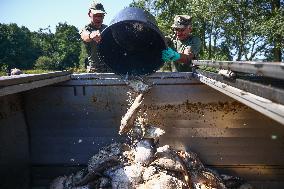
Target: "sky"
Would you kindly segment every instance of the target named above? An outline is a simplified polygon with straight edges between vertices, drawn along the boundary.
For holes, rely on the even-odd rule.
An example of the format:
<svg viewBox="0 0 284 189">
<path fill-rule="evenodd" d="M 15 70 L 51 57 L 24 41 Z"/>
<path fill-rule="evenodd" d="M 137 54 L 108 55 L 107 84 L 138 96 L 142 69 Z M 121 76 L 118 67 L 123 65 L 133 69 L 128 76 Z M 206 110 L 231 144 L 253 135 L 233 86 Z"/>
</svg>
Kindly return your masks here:
<svg viewBox="0 0 284 189">
<path fill-rule="evenodd" d="M 37 31 L 41 28 L 47 28 L 49 25 L 53 33 L 55 30 L 55 26 L 60 22 L 67 22 L 67 24 L 76 26 L 79 30 L 89 23 L 88 10 L 92 0 L 0 0 L 0 23 L 4 23 L 7 24 L 11 23 L 15 23 L 19 26 L 26 26 L 31 31 Z M 110 22 L 118 12 L 129 5 L 133 0 L 99 0 L 104 6 L 107 13 L 103 22 L 108 25 Z"/>
</svg>

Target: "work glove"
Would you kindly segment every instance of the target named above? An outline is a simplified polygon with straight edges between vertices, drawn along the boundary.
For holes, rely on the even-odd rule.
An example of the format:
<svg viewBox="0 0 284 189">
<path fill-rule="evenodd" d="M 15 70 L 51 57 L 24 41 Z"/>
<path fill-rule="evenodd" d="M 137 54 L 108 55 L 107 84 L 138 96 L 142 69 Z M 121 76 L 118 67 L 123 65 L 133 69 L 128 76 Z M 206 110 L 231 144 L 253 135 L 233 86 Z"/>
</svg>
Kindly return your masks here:
<svg viewBox="0 0 284 189">
<path fill-rule="evenodd" d="M 179 53 L 170 48 L 168 48 L 162 51 L 162 59 L 166 62 L 175 61 L 179 59 L 181 58 L 179 57 L 181 57 Z"/>
</svg>

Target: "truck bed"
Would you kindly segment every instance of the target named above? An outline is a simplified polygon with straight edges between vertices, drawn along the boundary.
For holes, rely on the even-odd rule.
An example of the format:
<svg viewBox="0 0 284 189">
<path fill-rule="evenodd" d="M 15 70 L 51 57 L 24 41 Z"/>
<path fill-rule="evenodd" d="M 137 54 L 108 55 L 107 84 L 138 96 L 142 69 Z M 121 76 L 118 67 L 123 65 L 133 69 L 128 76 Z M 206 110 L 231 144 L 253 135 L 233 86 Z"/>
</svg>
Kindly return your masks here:
<svg viewBox="0 0 284 189">
<path fill-rule="evenodd" d="M 12 93 L 0 95 L 0 174 L 1 178 L 0 188 L 46 188 L 51 180 L 61 175 L 67 175 L 86 166 L 88 159 L 102 147 L 115 141 L 125 141 L 125 138 L 118 135 L 121 117 L 125 114 L 128 107 L 127 102 L 129 88 L 120 78 L 113 74 L 75 74 L 67 76 L 71 79 L 57 80 L 50 84 Z M 203 83 L 191 73 L 156 73 L 146 78 L 155 85 L 145 97 L 142 110 L 147 113 L 149 122 L 160 127 L 167 132 L 160 140 L 160 145 L 168 144 L 179 150 L 190 150 L 196 152 L 205 165 L 220 172 L 244 178 L 256 188 L 282 188 L 284 184 L 284 136 L 284 127 L 283 123 L 253 109 L 249 106 Z M 2 85 L 2 91 L 9 91 L 7 87 L 13 87 Z M 35 81 L 30 81 L 24 85 L 27 85 Z"/>
</svg>

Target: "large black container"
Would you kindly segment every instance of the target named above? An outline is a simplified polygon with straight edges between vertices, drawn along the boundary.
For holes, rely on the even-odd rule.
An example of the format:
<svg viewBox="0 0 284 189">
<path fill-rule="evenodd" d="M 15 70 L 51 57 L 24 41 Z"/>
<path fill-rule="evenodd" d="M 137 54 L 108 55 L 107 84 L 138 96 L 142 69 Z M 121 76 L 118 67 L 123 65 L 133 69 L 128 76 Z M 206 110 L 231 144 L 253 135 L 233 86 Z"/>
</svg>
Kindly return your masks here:
<svg viewBox="0 0 284 189">
<path fill-rule="evenodd" d="M 139 8 L 129 7 L 120 11 L 111 22 L 109 26 L 102 32 L 102 40 L 99 46 L 98 51 L 101 59 L 117 74 L 142 75 L 151 74 L 160 68 L 164 63 L 161 57 L 161 51 L 167 47 L 162 33 L 158 28 L 154 17 L 149 13 Z"/>
</svg>

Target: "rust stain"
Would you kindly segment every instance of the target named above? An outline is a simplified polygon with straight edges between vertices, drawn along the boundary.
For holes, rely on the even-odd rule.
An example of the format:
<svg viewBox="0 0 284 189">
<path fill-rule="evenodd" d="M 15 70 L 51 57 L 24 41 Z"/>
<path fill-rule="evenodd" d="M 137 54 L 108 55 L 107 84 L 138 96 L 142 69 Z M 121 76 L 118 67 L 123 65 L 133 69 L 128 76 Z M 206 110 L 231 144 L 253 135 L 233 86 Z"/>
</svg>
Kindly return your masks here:
<svg viewBox="0 0 284 189">
<path fill-rule="evenodd" d="M 149 104 L 143 104 L 141 107 L 141 115 L 146 114 L 148 119 L 152 124 L 159 125 L 163 124 L 164 118 L 168 118 L 173 116 L 177 119 L 181 118 L 185 118 L 189 120 L 195 117 L 204 122 L 208 122 L 207 117 L 205 116 L 209 115 L 215 115 L 210 118 L 217 119 L 225 119 L 225 116 L 229 115 L 233 115 L 248 109 L 248 107 L 236 101 L 230 102 L 217 102 L 205 103 L 199 102 L 193 103 L 187 100 L 180 104 L 167 104 L 163 105 Z M 209 123 L 213 124 L 210 121 Z"/>
<path fill-rule="evenodd" d="M 236 101 L 230 102 L 220 102 L 204 103 L 200 102 L 194 103 L 192 103 L 188 101 L 188 100 L 181 104 L 172 105 L 174 104 L 158 105 L 150 104 L 144 104 L 141 109 L 146 110 L 165 111 L 172 111 L 179 112 L 182 110 L 184 110 L 188 112 L 202 114 L 206 111 L 213 112 L 221 111 L 225 113 L 225 114 L 232 113 L 237 113 L 247 108 L 248 107 Z"/>
<path fill-rule="evenodd" d="M 97 102 L 97 97 L 95 96 L 92 97 L 92 102 L 95 103 Z"/>
</svg>

